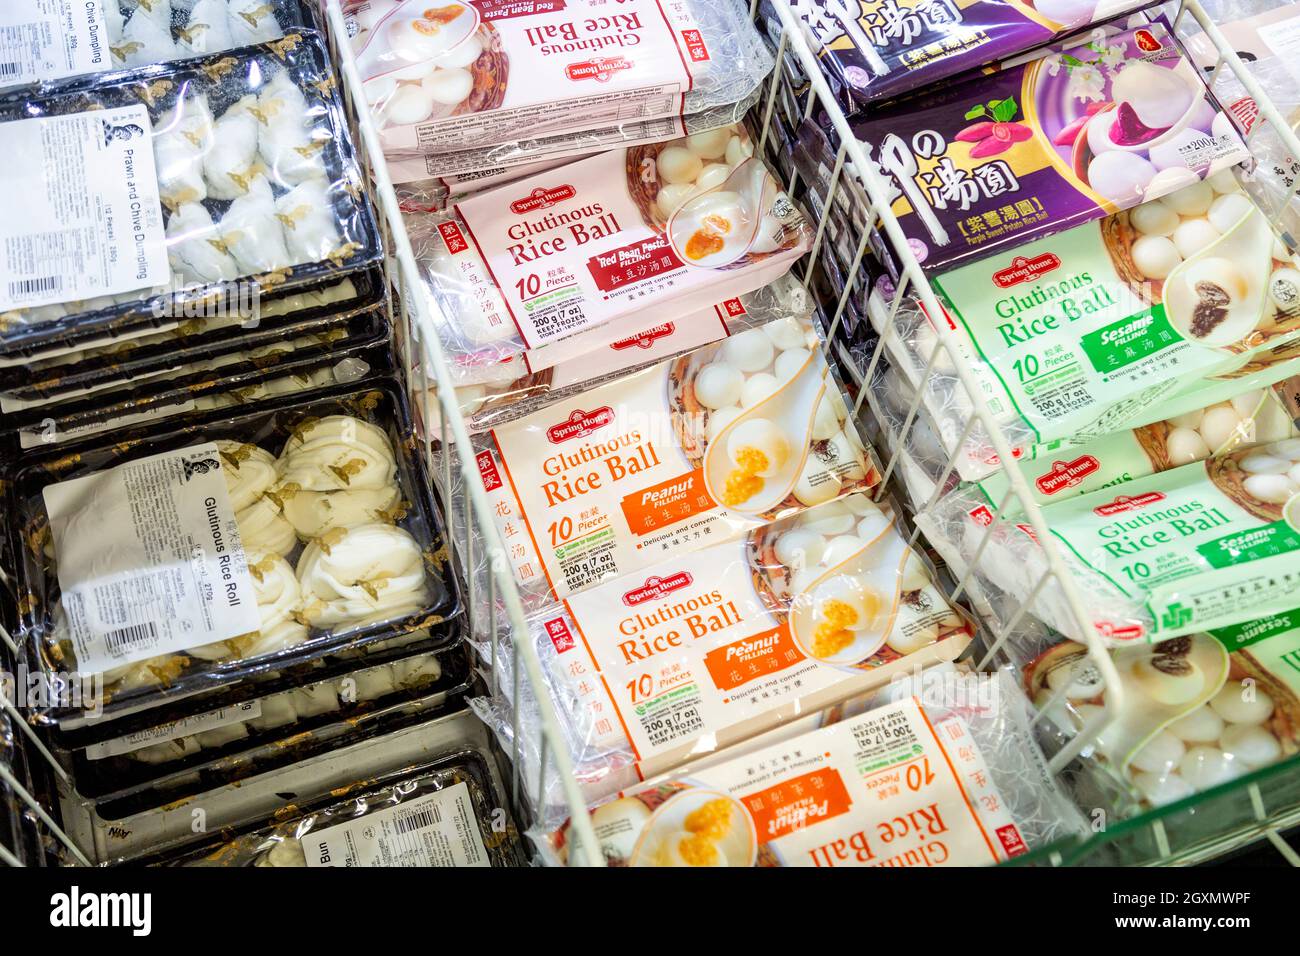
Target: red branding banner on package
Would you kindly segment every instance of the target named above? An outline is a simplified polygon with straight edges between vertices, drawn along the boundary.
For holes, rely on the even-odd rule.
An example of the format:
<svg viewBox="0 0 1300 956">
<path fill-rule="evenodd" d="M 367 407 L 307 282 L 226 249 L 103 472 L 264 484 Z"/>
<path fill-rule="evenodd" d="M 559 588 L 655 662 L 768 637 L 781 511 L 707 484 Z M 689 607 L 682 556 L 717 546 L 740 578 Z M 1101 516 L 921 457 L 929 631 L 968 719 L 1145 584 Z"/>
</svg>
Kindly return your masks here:
<svg viewBox="0 0 1300 956">
<path fill-rule="evenodd" d="M 629 607 L 633 607 L 647 601 L 659 599 L 675 591 L 693 584 L 694 578 L 688 571 L 681 571 L 668 576 L 653 576 L 647 579 L 645 583 L 625 593 L 623 597 L 623 603 Z"/>
<path fill-rule="evenodd" d="M 1167 497 L 1162 492 L 1150 492 L 1135 496 L 1119 496 L 1111 503 L 1097 507 L 1093 509 L 1097 515 L 1105 517 L 1133 510 L 1139 509 L 1163 500 Z"/>
<path fill-rule="evenodd" d="M 565 74 L 570 80 L 577 81 L 592 79 L 598 82 L 608 82 L 613 76 L 619 72 L 631 69 L 635 65 L 623 56 L 597 58 L 570 64 L 565 67 Z"/>
<path fill-rule="evenodd" d="M 587 266 L 598 288 L 605 293 L 612 292 L 625 285 L 640 281 L 684 267 L 684 264 L 669 244 L 666 236 L 658 235 L 597 255 L 587 261 Z"/>
<path fill-rule="evenodd" d="M 635 335 L 616 340 L 610 344 L 610 348 L 619 351 L 631 348 L 650 349 L 658 339 L 671 335 L 675 330 L 675 325 L 671 323 L 664 323 Z"/>
<path fill-rule="evenodd" d="M 702 62 L 710 60 L 710 56 L 700 30 L 696 29 L 682 30 L 682 37 L 692 62 Z"/>
<path fill-rule="evenodd" d="M 992 277 L 994 284 L 1003 289 L 1025 282 L 1033 281 L 1042 275 L 1062 266 L 1060 258 L 1055 253 L 1044 253 L 1031 259 L 1022 256 L 1013 258 L 1010 266 L 994 273 Z"/>
<path fill-rule="evenodd" d="M 549 441 L 555 444 L 586 436 L 614 422 L 615 414 L 611 406 L 604 406 L 590 411 L 576 410 L 566 419 L 548 428 L 546 433 Z"/>
<path fill-rule="evenodd" d="M 566 8 L 566 0 L 473 0 L 473 6 L 478 9 L 482 21 L 495 21 L 542 14 L 563 12 Z"/>
<path fill-rule="evenodd" d="M 503 486 L 503 482 L 491 451 L 483 451 L 477 455 L 476 459 L 483 482 L 485 491 L 492 492 Z"/>
<path fill-rule="evenodd" d="M 1046 495 L 1051 495 L 1080 483 L 1084 478 L 1100 469 L 1101 465 L 1098 459 L 1091 455 L 1085 455 L 1069 462 L 1057 461 L 1052 462 L 1051 470 L 1035 479 L 1035 484 L 1039 491 Z"/>
</svg>

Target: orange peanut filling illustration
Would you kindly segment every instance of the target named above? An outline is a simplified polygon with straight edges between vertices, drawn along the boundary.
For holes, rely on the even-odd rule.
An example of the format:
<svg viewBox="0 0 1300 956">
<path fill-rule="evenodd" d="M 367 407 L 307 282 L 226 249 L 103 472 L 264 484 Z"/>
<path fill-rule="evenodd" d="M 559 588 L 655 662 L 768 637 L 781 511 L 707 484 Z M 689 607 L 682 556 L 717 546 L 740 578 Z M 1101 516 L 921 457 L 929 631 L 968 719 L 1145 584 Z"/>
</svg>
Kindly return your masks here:
<svg viewBox="0 0 1300 956">
<path fill-rule="evenodd" d="M 736 506 L 748 500 L 761 490 L 764 482 L 759 474 L 770 467 L 768 456 L 756 448 L 747 447 L 740 450 L 735 457 L 738 466 L 728 475 L 723 494 L 723 505 Z"/>
</svg>

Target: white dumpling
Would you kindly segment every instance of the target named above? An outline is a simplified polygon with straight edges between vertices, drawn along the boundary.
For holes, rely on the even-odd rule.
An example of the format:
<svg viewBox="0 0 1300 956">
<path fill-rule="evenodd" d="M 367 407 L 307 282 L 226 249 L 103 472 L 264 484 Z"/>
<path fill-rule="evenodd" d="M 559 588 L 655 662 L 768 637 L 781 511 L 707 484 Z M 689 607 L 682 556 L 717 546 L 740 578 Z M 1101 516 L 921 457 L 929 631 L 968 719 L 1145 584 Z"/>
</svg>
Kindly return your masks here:
<svg viewBox="0 0 1300 956">
<path fill-rule="evenodd" d="M 274 180 L 287 186 L 294 186 L 311 179 L 325 176 L 325 170 L 319 154 L 328 132 L 327 128 L 316 131 L 310 128 L 307 103 L 301 91 L 286 72 L 280 72 L 266 85 L 259 98 L 259 153 Z"/>
<path fill-rule="evenodd" d="M 167 6 L 167 21 L 152 14 L 142 5 L 134 11 L 123 27 L 122 38 L 119 48 L 122 52 L 124 65 L 139 66 L 161 63 L 175 58 L 177 54 L 170 28 L 170 5 Z"/>
<path fill-rule="evenodd" d="M 161 199 L 172 207 L 189 202 L 197 202 L 207 198 L 208 190 L 204 175 L 203 158 L 213 143 L 213 119 L 206 98 L 201 94 L 185 97 L 162 116 L 154 129 L 153 145 Z"/>
<path fill-rule="evenodd" d="M 229 108 L 215 123 L 213 147 L 204 158 L 204 173 L 210 196 L 222 200 L 232 200 L 244 194 L 256 172 L 253 168 L 257 157 L 258 133 L 259 122 L 254 112 L 258 103 L 254 96 L 248 94 Z"/>
<path fill-rule="evenodd" d="M 298 185 L 288 193 L 276 200 L 276 212 L 281 224 L 288 252 L 294 264 L 321 261 L 341 244 L 335 223 L 334 208 L 330 198 L 327 183 L 322 179 L 313 179 Z"/>
<path fill-rule="evenodd" d="M 271 271 L 291 265 L 280 222 L 276 217 L 275 200 L 269 183 L 264 176 L 258 175 L 250 182 L 248 191 L 234 201 L 221 221 L 219 231 L 227 250 L 245 273 L 258 273 Z"/>
<path fill-rule="evenodd" d="M 161 24 L 170 26 L 173 16 L 173 0 L 124 0 L 126 8 L 133 14 L 141 10 Z M 175 0 L 175 5 L 183 8 L 192 4 L 195 0 Z"/>
<path fill-rule="evenodd" d="M 170 217 L 166 230 L 169 260 L 174 271 L 180 275 L 186 284 L 205 284 L 220 281 L 232 281 L 240 276 L 238 264 L 225 250 L 224 243 L 206 208 L 198 203 L 187 203 L 179 207 Z"/>
<path fill-rule="evenodd" d="M 240 46 L 266 42 L 277 39 L 283 35 L 278 21 L 274 13 L 274 5 L 266 0 L 230 0 L 228 7 L 228 19 L 231 36 L 236 46 Z"/>
<path fill-rule="evenodd" d="M 124 27 L 124 19 L 117 0 L 108 0 L 102 6 L 104 14 L 109 48 L 114 65 L 123 65 L 124 59 L 120 52 Z"/>
<path fill-rule="evenodd" d="M 185 26 L 180 30 L 177 44 L 183 51 L 196 55 L 215 53 L 230 49 L 237 45 L 232 36 L 228 17 L 226 0 L 197 0 L 192 9 Z"/>
</svg>

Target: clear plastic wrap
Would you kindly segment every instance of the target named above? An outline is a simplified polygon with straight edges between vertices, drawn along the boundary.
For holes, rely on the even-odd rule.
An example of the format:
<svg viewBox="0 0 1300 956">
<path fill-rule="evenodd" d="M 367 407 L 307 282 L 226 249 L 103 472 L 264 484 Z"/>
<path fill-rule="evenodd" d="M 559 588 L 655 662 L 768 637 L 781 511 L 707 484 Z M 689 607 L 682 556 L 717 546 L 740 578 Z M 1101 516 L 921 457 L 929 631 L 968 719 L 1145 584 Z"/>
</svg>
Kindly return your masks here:
<svg viewBox="0 0 1300 956">
<path fill-rule="evenodd" d="M 568 398 L 474 439 L 470 450 L 453 449 L 454 455 L 474 454 L 526 608 L 538 608 L 604 580 L 642 569 L 671 551 L 683 553 L 742 535 L 761 524 L 857 491 L 879 493 L 881 471 L 874 452 L 862 440 L 810 322 L 786 318 L 741 333 Z M 475 620 L 488 631 L 486 547 L 476 541 L 477 564 L 464 572 L 480 581 Z M 461 469 L 453 466 L 449 500 L 461 498 Z"/>
<path fill-rule="evenodd" d="M 704 314 L 717 304 L 759 288 L 781 276 L 811 244 L 812 228 L 760 160 L 752 156 L 755 141 L 745 127 L 738 125 L 679 140 L 607 152 L 472 196 L 456 205 L 454 213 L 407 213 L 404 217 L 439 327 L 435 329 L 459 381 L 471 385 L 489 369 L 528 350 L 531 359 L 549 347 L 588 351 L 635 331 L 666 310 Z M 614 322 L 625 323 L 608 339 L 599 329 Z"/>
<path fill-rule="evenodd" d="M 91 435 L 197 411 L 243 405 L 269 397 L 303 393 L 331 386 L 348 384 L 390 369 L 391 359 L 386 343 L 372 337 L 359 343 L 346 336 L 336 337 L 325 331 L 194 364 L 88 390 L 64 398 L 21 405 L 0 418 L 0 435 L 13 430 L 22 449 L 58 444 Z M 0 395 L 0 408 L 15 406 L 4 396 Z"/>
<path fill-rule="evenodd" d="M 182 59 L 212 55 L 245 46 L 273 41 L 302 27 L 317 26 L 309 0 L 101 0 L 97 3 L 69 4 L 66 21 L 56 3 L 44 5 L 51 9 L 38 11 L 28 0 L 16 0 L 17 6 L 26 6 L 29 48 L 7 66 L 0 88 L 36 82 L 46 82 L 83 74 L 159 65 Z"/>
<path fill-rule="evenodd" d="M 1300 202 L 1290 191 L 1300 173 L 1300 157 L 1291 156 L 1270 122 L 1257 130 L 1253 128 L 1260 117 L 1254 101 L 1231 70 L 1223 69 L 1214 88 L 1228 112 L 1250 138 L 1251 151 L 1255 161 L 1253 168 L 1243 175 L 1244 188 L 1270 219 L 1277 216 L 1277 229 L 1293 251 L 1300 251 Z M 1300 95 L 1292 68 L 1283 57 L 1266 57 L 1249 62 L 1248 68 L 1253 79 L 1258 82 L 1294 133 L 1300 131 Z"/>
<path fill-rule="evenodd" d="M 343 738 L 356 739 L 356 733 L 406 714 L 438 708 L 470 686 L 469 648 L 460 644 L 434 653 L 413 645 L 390 653 L 337 662 L 317 670 L 310 681 L 291 688 L 261 693 L 174 721 L 157 722 L 74 749 L 56 749 L 54 754 L 75 777 L 79 795 L 103 803 L 112 799 L 116 804 L 157 805 L 176 799 L 178 789 L 215 789 L 236 770 L 243 775 L 300 760 L 326 746 L 337 748 Z"/>
<path fill-rule="evenodd" d="M 523 864 L 517 832 L 486 756 L 472 750 L 445 756 L 430 764 L 408 768 L 377 781 L 364 780 L 311 806 L 288 805 L 255 827 L 196 848 L 180 851 L 148 862 L 166 866 L 240 867 L 369 866 L 517 866 Z"/>
<path fill-rule="evenodd" d="M 39 669 L 51 676 L 55 691 L 40 713 L 55 720 L 112 714 L 214 687 L 374 640 L 428 628 L 459 612 L 458 591 L 445 563 L 445 545 L 420 458 L 411 451 L 409 415 L 393 381 L 377 377 L 303 401 L 283 396 L 231 414 L 213 412 L 118 432 L 112 438 L 29 453 L 5 475 L 22 613 L 19 631 Z"/>
<path fill-rule="evenodd" d="M 519 367 L 523 360 L 509 360 L 496 367 L 493 380 L 456 389 L 459 407 L 471 435 L 497 428 L 591 389 L 595 389 L 698 346 L 785 318 L 807 322 L 812 299 L 794 277 L 788 274 L 777 281 L 715 308 L 713 320 L 705 323 L 690 317 L 683 321 L 660 322 L 613 341 L 600 350 L 578 356 L 548 368 Z M 440 423 L 435 423 L 434 436 L 441 437 Z"/>
<path fill-rule="evenodd" d="M 1103 639 L 1116 644 L 1161 640 L 1288 610 L 1295 601 L 1297 554 L 1300 550 L 1300 438 L 1249 448 L 1130 481 L 1118 488 L 1106 488 L 1043 507 L 1043 516 L 1083 601 L 1089 624 Z M 970 514 L 947 505 L 918 514 L 917 523 L 938 550 L 972 556 L 986 538 L 978 571 L 1001 590 L 1025 602 L 1033 615 L 1073 640 L 1084 639 L 1060 588 L 1034 588 L 1049 566 L 1032 528 L 1015 520 L 999 521 L 986 504 Z"/>
<path fill-rule="evenodd" d="M 1300 290 L 1300 270 L 1228 172 L 1179 194 L 954 271 L 933 280 L 958 350 L 975 374 L 985 404 L 1015 453 L 1029 456 L 1034 445 L 1087 442 L 1103 435 L 1190 412 L 1248 389 L 1268 386 L 1300 371 L 1300 310 L 1293 303 L 1292 290 Z M 950 354 L 939 346 L 935 326 L 916 298 L 881 278 L 868 301 L 868 316 L 883 337 L 894 366 L 924 393 L 925 404 L 947 448 L 954 449 L 974 411 Z M 977 480 L 997 470 L 997 459 L 981 421 L 973 422 L 956 465 L 963 480 Z M 1185 239 L 1189 255 L 1184 259 L 1166 233 Z"/>
<path fill-rule="evenodd" d="M 364 82 L 363 91 L 378 120 L 386 154 L 397 156 L 491 146 L 529 137 L 601 129 L 630 114 L 646 120 L 680 116 L 747 100 L 772 68 L 772 58 L 739 0 L 690 0 L 665 5 L 657 0 L 626 0 L 614 11 L 595 0 L 569 0 L 563 7 L 539 3 L 502 4 L 487 0 L 464 0 L 433 8 L 410 0 L 349 0 L 345 7 L 352 42 Z M 636 57 L 620 52 L 635 48 Z"/>
<path fill-rule="evenodd" d="M 1118 648 L 1110 652 L 1123 689 L 1123 707 L 1080 759 L 1115 776 L 1121 784 L 1131 811 L 1178 802 L 1294 756 L 1300 749 L 1300 687 L 1294 667 L 1288 664 L 1300 650 L 1300 611 L 1294 611 L 1207 633 L 1197 633 L 1154 644 Z M 1030 660 L 1023 672 L 1024 686 L 1037 707 L 1047 714 L 1041 725 L 1055 746 L 1062 744 L 1107 705 L 1107 690 L 1080 644 L 1057 641 Z"/>
<path fill-rule="evenodd" d="M 432 153 L 415 157 L 396 158 L 389 161 L 389 171 L 395 183 L 406 183 L 431 178 L 450 183 L 486 174 L 519 169 L 514 179 L 535 164 L 571 161 L 602 150 L 657 142 L 694 133 L 704 132 L 741 122 L 750 108 L 758 102 L 759 92 L 756 87 L 751 95 L 736 103 L 719 105 L 701 112 L 653 120 L 628 121 L 602 128 L 526 139 L 479 149 Z"/>
<path fill-rule="evenodd" d="M 1221 401 L 1134 429 L 1119 431 L 1078 445 L 1061 442 L 1035 446 L 1009 466 L 1022 472 L 1036 501 L 1049 504 L 1257 444 L 1265 444 L 1298 436 L 1295 420 L 1300 417 L 1300 406 L 1287 399 L 1286 391 L 1300 382 L 1295 376 L 1267 388 L 1245 387 Z M 1011 484 L 1001 470 L 974 482 L 961 482 L 960 491 L 950 491 L 934 507 L 952 515 L 979 513 L 984 516 L 995 513 L 1006 499 Z M 922 405 L 901 442 L 913 463 L 934 481 L 942 477 L 950 455 Z M 881 408 L 882 425 L 895 437 L 900 437 L 915 396 L 910 384 L 886 361 L 878 363 L 874 381 Z"/>
<path fill-rule="evenodd" d="M 827 726 L 759 750 L 702 766 L 695 764 L 635 787 L 593 808 L 592 819 L 602 854 L 610 866 L 909 867 L 992 865 L 1086 833 L 1083 817 L 1050 774 L 1030 729 L 1031 712 L 1013 677 L 1007 671 L 978 676 L 937 668 L 904 682 L 895 699 Z M 536 829 L 528 833 L 548 863 L 565 863 L 573 851 L 574 832 L 567 822 L 556 830 Z"/>
<path fill-rule="evenodd" d="M 548 688 L 562 721 L 580 783 L 589 799 L 598 799 L 645 777 L 858 695 L 915 666 L 956 657 L 968 643 L 970 624 L 933 583 L 933 572 L 922 556 L 912 551 L 892 522 L 892 509 L 853 494 L 754 530 L 742 538 L 666 558 L 631 575 L 611 580 L 535 613 L 529 622 Z M 510 746 L 514 731 L 513 684 L 505 653 L 497 651 L 499 696 L 473 701 L 476 711 Z M 538 758 L 527 752 L 537 732 L 535 705 L 524 687 L 518 713 L 525 768 Z M 557 781 L 551 778 L 552 792 L 534 796 L 543 819 L 565 814 Z"/>
<path fill-rule="evenodd" d="M 45 92 L 0 104 L 0 132 L 33 136 L 18 121 L 57 123 L 58 136 L 85 135 L 97 110 L 121 125 L 102 123 L 104 139 L 133 157 L 131 142 L 148 136 L 152 162 L 142 162 L 130 183 L 136 194 L 130 255 L 133 262 L 148 263 L 146 287 L 125 285 L 119 270 L 77 269 L 63 263 L 55 273 L 29 278 L 31 269 L 49 269 L 48 256 L 16 268 L 0 321 L 0 344 L 7 352 L 65 339 L 70 332 L 88 334 L 159 324 L 160 318 L 182 318 L 255 291 L 265 293 L 334 280 L 379 261 L 381 247 L 372 207 L 364 191 L 326 48 L 315 33 L 291 33 L 272 43 L 204 59 L 69 81 Z M 63 210 L 65 228 L 89 229 L 99 253 L 129 254 L 123 238 L 110 227 L 112 207 L 99 211 Z M 38 163 L 23 182 L 39 189 L 46 171 Z M 73 197 L 80 183 L 62 186 Z M 75 163 L 59 174 L 73 177 Z M 59 194 L 50 202 L 74 202 Z"/>
<path fill-rule="evenodd" d="M 37 357 L 10 356 L 0 359 L 0 408 L 9 413 L 5 400 L 15 405 L 44 404 L 179 368 L 182 364 L 221 360 L 229 356 L 273 347 L 287 338 L 313 337 L 325 342 L 357 341 L 382 336 L 387 326 L 383 313 L 384 286 L 381 274 L 367 272 L 343 279 L 324 288 L 303 290 L 261 303 L 251 317 L 240 311 L 170 323 L 164 329 L 107 341 L 79 343 L 75 348 L 40 353 Z"/>
</svg>

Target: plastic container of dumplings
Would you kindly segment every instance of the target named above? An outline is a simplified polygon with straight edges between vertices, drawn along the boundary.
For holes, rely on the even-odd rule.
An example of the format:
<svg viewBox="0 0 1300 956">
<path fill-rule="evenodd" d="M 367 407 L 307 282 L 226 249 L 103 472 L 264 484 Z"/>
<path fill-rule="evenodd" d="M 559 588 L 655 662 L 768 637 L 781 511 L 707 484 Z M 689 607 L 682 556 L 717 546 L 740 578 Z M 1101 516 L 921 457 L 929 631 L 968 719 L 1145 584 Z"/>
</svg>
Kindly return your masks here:
<svg viewBox="0 0 1300 956">
<path fill-rule="evenodd" d="M 172 721 L 158 721 L 151 711 L 154 723 L 86 745 L 56 751 L 56 756 L 74 777 L 78 794 L 101 803 L 142 806 L 146 801 L 167 802 L 179 788 L 219 786 L 233 775 L 269 769 L 277 763 L 295 762 L 309 754 L 358 736 L 394 719 L 442 707 L 469 688 L 472 678 L 468 648 L 462 643 L 437 651 L 424 650 L 431 638 L 417 644 L 356 659 L 334 661 L 303 676 L 309 680 L 281 689 L 259 688 L 259 696 L 228 702 L 219 698 L 212 709 Z"/>
<path fill-rule="evenodd" d="M 49 83 L 75 76 L 166 64 L 183 59 L 206 56 L 279 39 L 287 32 L 319 27 L 311 3 L 294 0 L 103 0 L 79 5 L 67 21 L 56 3 L 48 13 L 37 11 L 32 3 L 22 1 L 34 27 L 30 48 L 0 84 L 0 90 L 33 83 Z"/>
<path fill-rule="evenodd" d="M 440 756 L 434 760 L 402 769 L 381 778 L 361 781 L 312 804 L 286 807 L 235 832 L 227 831 L 207 842 L 141 861 L 164 866 L 236 867 L 321 866 L 522 866 L 524 861 L 515 824 L 505 812 L 507 803 L 490 755 L 469 749 Z M 343 850 L 340 842 L 351 835 L 354 839 L 352 852 Z M 309 833 L 314 854 L 309 862 L 304 845 Z"/>
<path fill-rule="evenodd" d="M 739 0 L 690 0 L 671 4 L 653 0 L 626 0 L 613 8 L 597 0 L 502 5 L 488 0 L 465 0 L 434 6 L 414 0 L 347 0 L 344 10 L 363 83 L 362 90 L 378 121 L 386 155 L 403 156 L 485 147 L 535 137 L 602 129 L 627 120 L 656 120 L 739 102 L 752 95 L 772 67 L 772 58 Z"/>
<path fill-rule="evenodd" d="M 385 336 L 388 327 L 384 305 L 353 302 L 326 302 L 265 319 L 247 327 L 218 321 L 196 320 L 166 331 L 20 365 L 16 363 L 0 369 L 0 376 L 8 380 L 9 386 L 0 391 L 0 410 L 10 416 L 29 408 L 77 401 L 100 393 L 151 380 L 175 382 L 187 370 L 223 368 L 245 356 L 272 364 L 288 342 L 306 348 L 308 338 L 319 348 L 345 348 L 353 344 L 378 341 Z M 351 287 L 352 279 L 344 279 L 341 284 Z"/>
<path fill-rule="evenodd" d="M 158 193 L 146 181 L 139 189 L 145 222 L 162 215 L 170 279 L 152 287 L 106 292 L 78 302 L 59 301 L 59 283 L 0 316 L 0 352 L 8 353 L 78 336 L 124 331 L 180 318 L 239 299 L 255 289 L 262 295 L 334 280 L 376 264 L 382 253 L 374 212 L 364 188 L 327 51 L 317 33 L 290 33 L 271 43 L 168 66 L 147 67 L 70 80 L 51 89 L 0 101 L 0 122 L 146 106 Z M 139 136 L 133 123 L 114 138 Z M 92 221 L 86 228 L 104 229 Z"/>
<path fill-rule="evenodd" d="M 11 522 L 9 542 L 17 559 L 18 629 L 35 668 L 50 674 L 57 689 L 39 712 L 62 725 L 147 707 L 377 640 L 427 629 L 460 614 L 459 589 L 447 564 L 444 535 L 401 391 L 392 378 L 376 377 L 304 398 L 283 395 L 247 409 L 219 409 L 81 441 L 72 449 L 56 447 L 29 452 L 5 474 Z M 52 529 L 48 504 L 63 492 L 72 496 L 62 507 L 66 541 Z M 89 662 L 112 660 L 112 668 L 76 670 L 78 646 Z M 248 622 L 253 629 L 207 642 Z M 93 483 L 50 488 L 94 474 Z M 105 513 L 115 515 L 113 529 L 103 527 Z M 211 483 L 219 470 L 227 492 Z M 274 457 L 287 447 L 293 453 L 280 463 Z M 93 556 L 85 555 L 87 541 L 97 542 Z"/>
<path fill-rule="evenodd" d="M 332 753 L 464 711 L 463 697 L 434 690 L 426 694 L 414 694 L 381 707 L 338 719 L 277 740 L 273 739 L 240 752 L 217 757 L 189 768 L 162 772 L 153 779 L 93 800 L 95 815 L 107 820 L 119 820 L 162 809 L 183 799 L 202 799 L 206 794 L 289 769 L 313 758 L 328 758 Z M 331 686 L 314 685 L 302 688 L 298 700 L 308 694 L 322 708 L 338 690 Z"/>
<path fill-rule="evenodd" d="M 60 445 L 89 436 L 198 411 L 249 405 L 269 397 L 301 394 L 355 381 L 391 370 L 391 355 L 386 342 L 371 336 L 360 342 L 327 332 L 309 335 L 145 376 L 114 387 L 89 391 L 61 401 L 51 401 L 25 407 L 0 417 L 0 433 L 24 450 L 45 445 Z M 6 396 L 0 396 L 0 406 L 6 405 Z"/>
<path fill-rule="evenodd" d="M 352 324 L 358 313 L 374 312 L 384 304 L 387 292 L 382 272 L 373 268 L 317 286 L 254 300 L 250 297 L 235 309 L 216 309 L 194 317 L 169 320 L 120 335 L 74 337 L 28 354 L 10 354 L 0 358 L 0 392 L 28 401 L 57 397 L 71 392 L 169 368 L 177 364 L 268 345 L 288 336 L 318 332 L 340 325 Z"/>
</svg>

